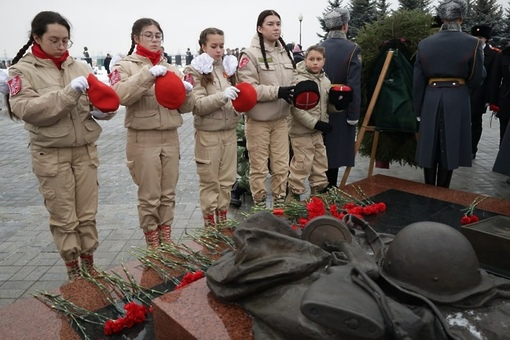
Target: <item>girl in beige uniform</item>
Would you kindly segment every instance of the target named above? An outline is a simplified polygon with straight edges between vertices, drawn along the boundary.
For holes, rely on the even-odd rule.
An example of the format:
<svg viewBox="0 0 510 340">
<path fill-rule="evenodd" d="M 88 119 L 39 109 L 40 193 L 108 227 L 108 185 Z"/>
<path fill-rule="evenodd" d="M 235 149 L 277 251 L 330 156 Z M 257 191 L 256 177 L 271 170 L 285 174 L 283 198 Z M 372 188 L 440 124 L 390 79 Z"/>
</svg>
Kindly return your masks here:
<svg viewBox="0 0 510 340">
<path fill-rule="evenodd" d="M 234 86 L 234 75 L 237 68 L 237 60 L 235 56 L 229 55 L 224 56 L 224 34 L 222 30 L 215 28 L 207 28 L 201 32 L 199 39 L 200 54 L 192 60 L 191 65 L 184 72 L 188 80 L 194 84 L 194 90 L 196 101 L 193 109 L 195 133 L 195 157 L 200 184 L 200 201 L 203 217 L 206 225 L 224 222 L 227 217 L 227 209 L 230 202 L 231 190 L 236 178 L 237 154 L 237 143 L 236 128 L 240 116 L 234 109 L 231 101 L 237 98 L 239 90 Z"/>
<path fill-rule="evenodd" d="M 98 205 L 98 157 L 96 143 L 102 129 L 93 117 L 97 112 L 91 112 L 86 93 L 88 87 L 87 77 L 92 71 L 86 64 L 76 61 L 67 50 L 72 44 L 70 37 L 70 24 L 58 12 L 44 11 L 36 15 L 32 21 L 29 39 L 13 60 L 9 73 L 9 105 L 11 118 L 24 120 L 25 129 L 29 131 L 32 169 L 39 181 L 39 190 L 44 198 L 45 205 L 49 213 L 50 228 L 57 248 L 66 265 L 70 282 L 79 278 L 81 273 L 78 259 L 81 258 L 82 269 L 94 275 L 93 254 L 98 245 L 98 235 L 96 227 L 96 217 Z M 25 53 L 30 46 L 31 52 Z M 110 114 L 104 118 L 111 118 Z"/>
<path fill-rule="evenodd" d="M 167 109 L 159 104 L 155 96 L 155 82 L 157 77 L 163 76 L 168 72 L 172 72 L 182 79 L 183 75 L 176 67 L 169 64 L 161 54 L 161 43 L 163 39 L 163 32 L 159 24 L 154 20 L 147 17 L 134 22 L 131 34 L 132 44 L 127 56 L 115 64 L 109 77 L 114 90 L 118 93 L 121 105 L 126 106 L 125 126 L 127 130 L 127 142 L 126 149 L 127 165 L 134 182 L 138 187 L 138 212 L 140 225 L 144 233 L 148 248 L 157 248 L 162 243 L 171 243 L 171 226 L 174 219 L 175 195 L 179 172 L 180 147 L 177 128 L 181 126 L 183 121 L 181 114 L 191 111 L 195 102 L 191 84 L 184 81 L 187 93 L 184 103 L 176 110 Z M 170 90 L 168 96 L 172 95 Z"/>
<path fill-rule="evenodd" d="M 259 14 L 257 21 L 257 32 L 249 47 L 241 53 L 238 69 L 238 81 L 251 83 L 256 89 L 258 102 L 254 108 L 246 113 L 246 121 L 245 130 L 250 163 L 250 187 L 255 205 L 261 207 L 266 207 L 266 180 L 268 173 L 268 160 L 270 161 L 271 175 L 271 188 L 274 206 L 282 206 L 285 201 L 289 168 L 289 151 L 288 120 L 294 87 L 290 86 L 295 69 L 295 65 L 290 53 L 281 37 L 281 16 L 273 10 L 265 10 Z"/>
</svg>

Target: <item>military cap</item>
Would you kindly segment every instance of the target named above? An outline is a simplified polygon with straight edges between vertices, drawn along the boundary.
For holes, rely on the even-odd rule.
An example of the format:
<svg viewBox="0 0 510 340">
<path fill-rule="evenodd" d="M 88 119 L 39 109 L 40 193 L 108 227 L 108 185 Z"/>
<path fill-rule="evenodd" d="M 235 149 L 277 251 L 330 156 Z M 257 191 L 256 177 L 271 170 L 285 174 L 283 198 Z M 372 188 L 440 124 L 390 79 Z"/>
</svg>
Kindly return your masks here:
<svg viewBox="0 0 510 340">
<path fill-rule="evenodd" d="M 346 8 L 336 8 L 329 12 L 324 16 L 324 20 L 326 28 L 331 29 L 335 28 L 340 27 L 344 24 L 346 24 L 349 22 L 350 18 L 349 10 Z"/>
<path fill-rule="evenodd" d="M 487 39 L 488 40 L 491 38 L 492 28 L 488 26 L 482 25 L 476 25 L 478 26 L 474 26 L 471 30 L 471 35 L 478 37 L 483 37 Z"/>
</svg>

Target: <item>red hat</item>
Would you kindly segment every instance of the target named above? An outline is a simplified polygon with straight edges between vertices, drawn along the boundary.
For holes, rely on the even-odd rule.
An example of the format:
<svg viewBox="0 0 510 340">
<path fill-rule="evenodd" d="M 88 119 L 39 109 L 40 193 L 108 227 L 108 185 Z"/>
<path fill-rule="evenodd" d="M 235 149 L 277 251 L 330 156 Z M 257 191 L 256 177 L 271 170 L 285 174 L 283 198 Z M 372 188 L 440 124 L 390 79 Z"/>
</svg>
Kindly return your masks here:
<svg viewBox="0 0 510 340">
<path fill-rule="evenodd" d="M 246 112 L 251 110 L 256 105 L 257 101 L 257 93 L 255 89 L 251 84 L 246 82 L 243 82 L 236 85 L 236 86 L 240 91 L 237 98 L 231 102 L 232 103 L 236 111 L 241 112 Z"/>
<path fill-rule="evenodd" d="M 183 81 L 174 73 L 169 71 L 163 76 L 157 77 L 155 83 L 155 93 L 156 99 L 160 105 L 171 110 L 175 110 L 182 106 L 186 99 L 186 90 L 184 86 Z"/>
<path fill-rule="evenodd" d="M 120 100 L 116 92 L 109 86 L 99 80 L 94 74 L 90 73 L 87 78 L 89 88 L 87 92 L 90 102 L 98 109 L 103 112 L 112 112 L 118 109 L 120 104 Z"/>
<path fill-rule="evenodd" d="M 320 99 L 320 94 L 318 86 L 316 82 L 311 80 L 305 80 L 297 83 L 294 90 L 294 98 L 293 103 L 296 108 L 304 110 L 309 110 L 315 107 L 319 103 Z"/>
<path fill-rule="evenodd" d="M 340 111 L 346 108 L 348 104 L 352 101 L 352 90 L 349 86 L 341 84 L 333 84 L 330 89 L 329 96 L 329 103 L 333 105 L 336 109 Z"/>
</svg>

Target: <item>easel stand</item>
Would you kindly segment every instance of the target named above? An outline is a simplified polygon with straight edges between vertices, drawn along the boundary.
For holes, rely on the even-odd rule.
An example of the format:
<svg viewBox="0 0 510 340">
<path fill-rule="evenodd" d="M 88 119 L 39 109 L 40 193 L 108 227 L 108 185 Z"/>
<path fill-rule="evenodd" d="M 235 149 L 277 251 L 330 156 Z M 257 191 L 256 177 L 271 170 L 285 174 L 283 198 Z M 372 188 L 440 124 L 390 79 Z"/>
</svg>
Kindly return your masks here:
<svg viewBox="0 0 510 340">
<path fill-rule="evenodd" d="M 375 126 L 368 126 L 370 119 L 376 103 L 392 58 L 394 54 L 394 50 L 389 50 L 388 52 L 380 74 L 374 91 L 372 95 L 371 100 L 360 129 L 358 133 L 355 145 L 354 156 L 356 156 L 358 152 L 365 133 L 367 131 L 373 131 L 374 135 L 372 143 L 372 147 L 369 166 L 367 178 L 368 177 L 372 176 L 379 136 L 379 131 L 375 130 Z M 352 166 L 347 166 L 341 181 L 340 188 L 343 188 L 346 184 L 347 179 L 350 173 Z"/>
</svg>

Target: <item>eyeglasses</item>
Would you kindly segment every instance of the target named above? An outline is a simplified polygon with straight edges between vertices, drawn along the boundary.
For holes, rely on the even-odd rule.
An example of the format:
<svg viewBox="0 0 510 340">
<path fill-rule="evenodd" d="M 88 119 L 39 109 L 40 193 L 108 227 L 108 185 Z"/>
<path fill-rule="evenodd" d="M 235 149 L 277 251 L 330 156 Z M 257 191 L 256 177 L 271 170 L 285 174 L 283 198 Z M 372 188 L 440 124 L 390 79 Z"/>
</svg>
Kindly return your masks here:
<svg viewBox="0 0 510 340">
<path fill-rule="evenodd" d="M 60 40 L 56 39 L 50 39 L 49 41 L 53 48 L 57 48 L 60 47 L 61 43 L 65 48 L 70 48 L 73 44 L 73 42 L 69 39 L 64 39 Z"/>
<path fill-rule="evenodd" d="M 154 39 L 158 41 L 162 40 L 163 38 L 163 34 L 161 33 L 151 34 L 153 33 L 145 33 L 140 35 L 142 37 L 146 40 L 148 41 L 152 41 Z"/>
</svg>

